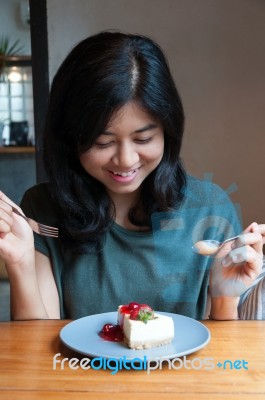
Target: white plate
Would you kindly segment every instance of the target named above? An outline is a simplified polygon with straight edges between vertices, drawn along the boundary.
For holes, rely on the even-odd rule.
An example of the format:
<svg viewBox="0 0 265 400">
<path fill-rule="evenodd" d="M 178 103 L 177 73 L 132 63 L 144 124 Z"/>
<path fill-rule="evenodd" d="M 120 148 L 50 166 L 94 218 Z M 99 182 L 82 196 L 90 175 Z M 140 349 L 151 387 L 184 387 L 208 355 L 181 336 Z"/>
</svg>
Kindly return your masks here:
<svg viewBox="0 0 265 400">
<path fill-rule="evenodd" d="M 112 312 L 88 316 L 73 321 L 65 326 L 60 333 L 60 338 L 65 345 L 76 352 L 93 357 L 116 358 L 120 358 L 126 356 L 127 361 L 136 358 L 143 358 L 145 355 L 148 359 L 157 357 L 170 359 L 190 354 L 206 346 L 210 340 L 210 332 L 203 324 L 191 318 L 176 314 L 161 312 L 159 314 L 170 316 L 174 320 L 175 332 L 175 337 L 171 344 L 166 345 L 145 350 L 130 350 L 124 342 L 112 342 L 101 339 L 98 334 L 105 323 L 117 324 L 117 312 Z"/>
</svg>

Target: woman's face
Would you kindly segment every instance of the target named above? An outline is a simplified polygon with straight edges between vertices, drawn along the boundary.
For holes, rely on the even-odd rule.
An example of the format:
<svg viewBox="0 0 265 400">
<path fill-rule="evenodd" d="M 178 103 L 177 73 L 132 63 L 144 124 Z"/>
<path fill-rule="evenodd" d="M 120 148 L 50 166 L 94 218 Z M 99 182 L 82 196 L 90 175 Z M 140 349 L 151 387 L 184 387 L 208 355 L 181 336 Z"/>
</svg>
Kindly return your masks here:
<svg viewBox="0 0 265 400">
<path fill-rule="evenodd" d="M 111 197 L 112 195 L 134 193 L 138 190 L 144 180 L 158 165 L 162 158 L 164 150 L 164 134 L 161 124 L 135 103 L 128 103 L 120 109 L 114 114 L 105 130 L 97 139 L 92 147 L 87 151 L 80 155 L 80 161 L 86 172 L 98 180 L 105 186 Z"/>
</svg>

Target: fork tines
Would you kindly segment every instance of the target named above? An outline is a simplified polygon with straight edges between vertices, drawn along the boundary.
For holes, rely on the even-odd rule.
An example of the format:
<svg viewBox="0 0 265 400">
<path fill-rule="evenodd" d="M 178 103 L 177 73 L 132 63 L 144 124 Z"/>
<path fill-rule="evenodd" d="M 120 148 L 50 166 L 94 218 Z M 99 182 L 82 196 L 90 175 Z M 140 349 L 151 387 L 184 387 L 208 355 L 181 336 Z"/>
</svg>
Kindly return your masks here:
<svg viewBox="0 0 265 400">
<path fill-rule="evenodd" d="M 45 225 L 39 223 L 38 225 L 39 229 L 39 233 L 42 235 L 53 237 L 58 237 L 58 228 Z"/>
</svg>

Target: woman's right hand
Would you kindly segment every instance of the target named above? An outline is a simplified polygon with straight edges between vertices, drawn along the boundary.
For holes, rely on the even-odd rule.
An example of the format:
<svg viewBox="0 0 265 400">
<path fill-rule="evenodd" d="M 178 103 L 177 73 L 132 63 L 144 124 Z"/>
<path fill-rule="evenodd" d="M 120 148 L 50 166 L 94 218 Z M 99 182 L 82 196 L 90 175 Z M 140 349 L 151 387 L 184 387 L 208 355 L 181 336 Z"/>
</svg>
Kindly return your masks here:
<svg viewBox="0 0 265 400">
<path fill-rule="evenodd" d="M 29 260 L 32 260 L 32 256 L 34 253 L 34 245 L 33 232 L 25 220 L 13 212 L 10 204 L 18 208 L 21 212 L 23 211 L 7 197 L 4 193 L 0 192 L 0 258 L 5 262 L 8 273 L 9 272 L 22 266 L 30 265 L 28 263 Z"/>
<path fill-rule="evenodd" d="M 60 318 L 60 311 L 59 298 L 49 259 L 41 253 L 35 252 L 33 233 L 26 220 L 12 211 L 12 206 L 17 207 L 21 212 L 23 211 L 6 196 L 0 191 L 0 257 L 5 263 L 10 282 L 11 312 L 12 319 L 19 320 L 37 319 Z M 5 201 L 12 205 L 5 204 Z"/>
</svg>

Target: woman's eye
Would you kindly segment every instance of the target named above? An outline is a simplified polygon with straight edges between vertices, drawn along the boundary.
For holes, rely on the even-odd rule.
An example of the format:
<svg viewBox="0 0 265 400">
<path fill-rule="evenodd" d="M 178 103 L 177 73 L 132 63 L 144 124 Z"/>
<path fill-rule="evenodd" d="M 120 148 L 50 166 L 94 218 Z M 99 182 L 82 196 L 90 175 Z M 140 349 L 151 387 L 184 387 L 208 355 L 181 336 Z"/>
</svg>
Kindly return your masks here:
<svg viewBox="0 0 265 400">
<path fill-rule="evenodd" d="M 150 142 L 152 139 L 152 137 L 147 137 L 149 138 L 137 139 L 135 141 L 140 144 L 144 144 Z"/>
<path fill-rule="evenodd" d="M 96 141 L 95 145 L 96 147 L 101 148 L 105 148 L 110 146 L 113 142 L 98 143 Z"/>
</svg>

